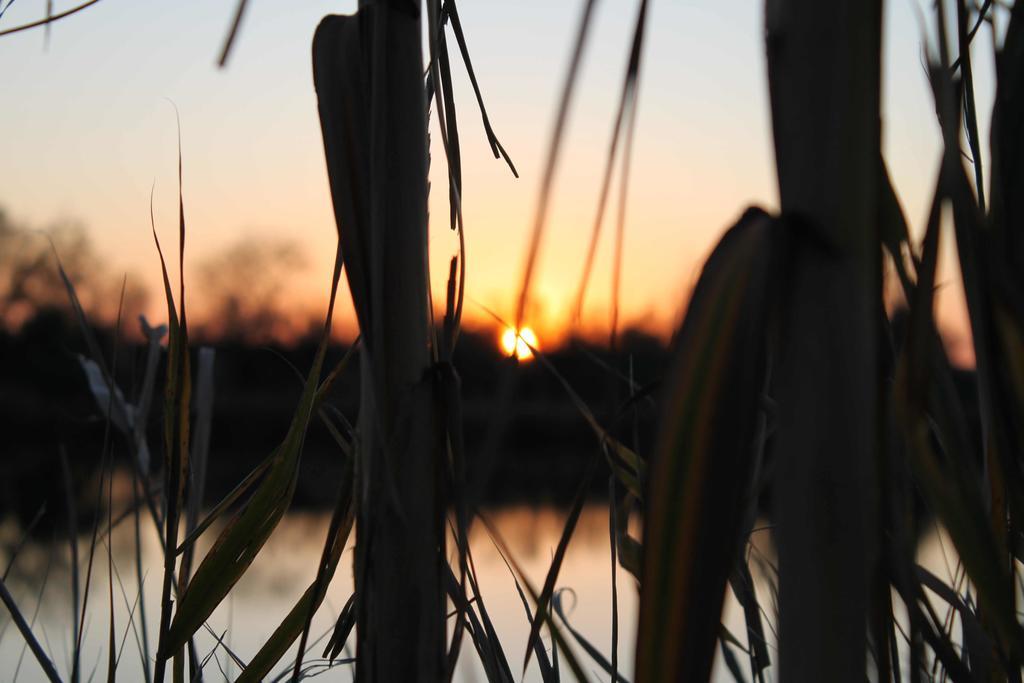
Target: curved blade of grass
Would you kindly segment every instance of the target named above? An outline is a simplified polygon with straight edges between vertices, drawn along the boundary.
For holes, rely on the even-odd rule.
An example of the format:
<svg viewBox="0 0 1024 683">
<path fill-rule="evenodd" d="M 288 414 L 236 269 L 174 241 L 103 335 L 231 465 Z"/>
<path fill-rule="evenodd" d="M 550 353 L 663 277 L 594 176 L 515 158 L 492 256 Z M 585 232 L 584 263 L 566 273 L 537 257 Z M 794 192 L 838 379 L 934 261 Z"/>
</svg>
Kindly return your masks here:
<svg viewBox="0 0 1024 683">
<path fill-rule="evenodd" d="M 480 515 L 480 519 L 487 529 L 496 547 L 506 560 L 515 570 L 537 608 L 534 619 L 535 624 L 542 619 L 546 621 L 553 640 L 561 650 L 576 680 L 585 683 L 588 679 L 558 626 L 551 617 L 550 611 L 546 609 L 540 609 L 540 597 L 526 575 L 513 556 L 496 528 L 484 515 Z M 529 654 L 529 648 L 527 654 L 527 662 Z"/>
<path fill-rule="evenodd" d="M 255 468 L 219 502 L 181 543 L 175 550 L 175 554 L 181 554 L 194 545 L 195 542 L 224 511 L 237 501 L 256 484 L 259 479 L 271 466 L 275 462 L 276 448 L 267 459 Z"/>
<path fill-rule="evenodd" d="M 538 639 L 533 642 L 533 649 L 537 656 L 538 664 L 541 674 L 542 680 L 546 683 L 553 681 L 557 683 L 559 679 L 557 669 L 553 668 L 541 641 Z M 514 582 L 518 595 L 526 613 L 527 620 L 533 625 L 534 620 L 534 616 L 526 596 L 512 567 L 501 553 L 499 553 Z"/>
<path fill-rule="evenodd" d="M 678 340 L 647 495 L 644 522 L 643 577 L 637 645 L 637 680 L 707 680 L 711 670 L 727 581 L 736 561 L 748 492 L 749 470 L 753 466 L 756 444 L 755 436 L 760 393 L 766 370 L 766 333 L 774 272 L 773 240 L 778 240 L 773 220 L 761 210 L 751 209 L 728 231 L 709 258 L 693 294 Z"/>
<path fill-rule="evenodd" d="M 730 644 L 724 639 L 720 639 L 719 642 L 721 652 L 726 666 L 736 683 L 745 683 L 745 677 L 744 677 L 738 660 L 735 654 L 730 647 Z"/>
<path fill-rule="evenodd" d="M 236 683 L 245 683 L 263 680 L 296 639 L 307 632 L 310 619 L 325 597 L 329 583 L 336 569 L 352 528 L 353 518 L 352 498 L 350 493 L 344 494 L 336 509 L 342 514 L 335 514 L 317 576 L 285 618 L 250 661 L 238 678 Z M 296 657 L 296 670 L 300 669 L 305 643 L 303 638 Z M 345 476 L 345 480 L 351 482 L 350 476 Z"/>
<path fill-rule="evenodd" d="M 326 320 L 319 347 L 286 437 L 270 458 L 267 474 L 246 505 L 227 525 L 203 560 L 181 597 L 165 643 L 157 654 L 166 657 L 184 645 L 212 613 L 249 566 L 277 525 L 291 501 L 295 489 L 298 467 L 307 428 L 312 415 L 320 376 L 326 352 L 342 262 L 339 244 L 332 279 L 331 293 Z"/>
<path fill-rule="evenodd" d="M 487 137 L 495 159 L 500 157 L 504 159 L 514 176 L 518 179 L 519 175 L 514 164 L 494 132 L 485 107 L 478 82 L 473 68 L 455 1 L 447 0 L 444 4 L 444 8 L 447 12 L 451 20 L 451 24 L 476 98 Z"/>
<path fill-rule="evenodd" d="M 596 472 L 599 459 L 595 456 L 590 462 L 578 488 L 572 505 L 567 515 L 565 526 L 554 554 L 540 594 L 533 594 L 537 607 L 533 617 L 524 658 L 523 667 L 524 673 L 533 652 L 539 640 L 540 630 L 543 623 L 547 622 L 549 626 L 553 623 L 549 615 L 549 606 L 568 545 L 571 539 Z"/>
<path fill-rule="evenodd" d="M 596 647 L 589 642 L 585 637 L 572 626 L 564 612 L 561 601 L 561 594 L 567 591 L 573 592 L 569 587 L 557 590 L 552 597 L 552 607 L 555 613 L 562 621 L 569 632 L 584 651 L 610 676 L 611 680 L 629 683 L 627 679 L 621 675 Z"/>
<path fill-rule="evenodd" d="M 312 391 L 308 391 L 301 401 L 288 436 L 274 456 L 266 477 L 242 511 L 230 522 L 202 562 L 181 598 L 168 636 L 166 648 L 158 654 L 167 655 L 184 644 L 216 608 L 248 567 L 282 517 L 289 504 L 295 488 L 297 466 L 308 417 L 307 409 Z"/>
<path fill-rule="evenodd" d="M 51 23 L 69 16 L 85 9 L 92 5 L 96 4 L 100 0 L 88 0 L 88 1 L 60 13 L 54 14 L 47 12 L 47 16 L 43 19 L 25 24 L 6 29 L 0 30 L 0 37 L 26 30 L 43 26 L 48 27 Z"/>
<path fill-rule="evenodd" d="M 370 277 L 370 208 L 368 199 L 370 179 L 370 140 L 368 134 L 369 104 L 364 96 L 363 83 L 368 66 L 363 60 L 363 40 L 358 17 L 332 15 L 324 18 L 318 26 L 314 35 L 312 48 L 314 85 L 316 91 L 332 200 L 341 248 L 345 254 L 347 279 L 364 344 L 371 342 L 372 325 L 369 317 Z"/>
<path fill-rule="evenodd" d="M 181 554 L 194 543 L 209 527 L 219 517 L 253 487 L 274 461 L 276 449 L 270 456 L 255 468 L 211 510 L 207 514 L 205 518 L 191 531 L 175 550 L 176 554 Z M 332 388 L 339 375 L 346 369 L 359 346 L 359 339 L 357 338 L 319 386 L 314 402 L 314 407 L 321 411 L 320 406 Z M 322 411 L 321 416 L 343 450 L 348 448 Z M 300 373 L 299 380 L 305 381 Z"/>
</svg>

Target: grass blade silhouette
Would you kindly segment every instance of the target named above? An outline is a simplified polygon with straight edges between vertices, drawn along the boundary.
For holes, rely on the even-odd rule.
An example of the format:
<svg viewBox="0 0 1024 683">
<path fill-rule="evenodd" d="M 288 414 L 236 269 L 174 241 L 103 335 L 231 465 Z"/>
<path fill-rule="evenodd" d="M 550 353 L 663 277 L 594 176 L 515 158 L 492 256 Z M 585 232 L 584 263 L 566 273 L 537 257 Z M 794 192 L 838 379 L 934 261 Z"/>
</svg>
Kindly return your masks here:
<svg viewBox="0 0 1024 683">
<path fill-rule="evenodd" d="M 757 415 L 766 371 L 769 315 L 774 305 L 770 292 L 780 271 L 784 235 L 774 220 L 760 210 L 750 209 L 727 233 L 706 262 L 678 336 L 673 367 L 669 374 L 660 430 L 645 500 L 642 585 L 637 641 L 636 680 L 707 680 L 713 662 L 726 586 L 737 560 L 755 455 Z"/>
</svg>

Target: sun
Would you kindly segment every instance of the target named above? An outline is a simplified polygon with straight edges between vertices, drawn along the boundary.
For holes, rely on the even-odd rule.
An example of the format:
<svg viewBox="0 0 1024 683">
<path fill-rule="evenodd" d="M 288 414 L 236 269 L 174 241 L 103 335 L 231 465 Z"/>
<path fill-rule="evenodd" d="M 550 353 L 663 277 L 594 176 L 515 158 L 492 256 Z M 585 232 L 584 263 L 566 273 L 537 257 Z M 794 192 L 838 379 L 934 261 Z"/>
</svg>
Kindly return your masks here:
<svg viewBox="0 0 1024 683">
<path fill-rule="evenodd" d="M 510 327 L 505 329 L 502 335 L 501 341 L 501 345 L 506 354 L 510 356 L 515 354 L 518 359 L 522 361 L 532 359 L 533 355 L 531 348 L 538 348 L 538 341 L 536 335 L 530 327 L 522 327 L 517 338 L 516 330 Z"/>
</svg>

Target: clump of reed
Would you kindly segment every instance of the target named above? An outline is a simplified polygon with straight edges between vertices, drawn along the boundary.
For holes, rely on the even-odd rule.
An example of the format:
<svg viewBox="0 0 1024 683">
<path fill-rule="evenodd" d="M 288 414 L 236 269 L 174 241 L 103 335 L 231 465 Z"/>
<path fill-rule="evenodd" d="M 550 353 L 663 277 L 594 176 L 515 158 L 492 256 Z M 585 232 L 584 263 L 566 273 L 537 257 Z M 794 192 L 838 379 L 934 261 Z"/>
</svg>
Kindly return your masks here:
<svg viewBox="0 0 1024 683">
<path fill-rule="evenodd" d="M 1024 60 L 1024 8 L 957 2 L 935 3 L 928 72 L 944 143 L 937 185 L 923 242 L 914 245 L 882 157 L 879 101 L 882 3 L 769 2 L 766 6 L 766 45 L 781 211 L 777 216 L 752 208 L 730 229 L 707 261 L 677 340 L 677 362 L 668 380 L 659 445 L 653 455 L 645 500 L 637 674 L 639 680 L 707 680 L 718 647 L 735 678 L 743 680 L 735 649 L 749 657 L 749 676 L 762 681 L 774 658 L 781 680 L 1020 680 L 1024 641 L 1019 612 L 1024 376 L 1020 373 L 1024 317 L 1020 270 L 1020 124 L 1020 101 Z M 958 396 L 933 315 L 942 208 L 949 207 L 977 357 L 977 397 Z M 995 58 L 998 79 L 990 144 L 991 173 L 985 185 L 970 56 L 970 39 L 997 14 L 1009 21 Z M 772 537 L 779 557 L 766 571 L 776 607 L 777 655 L 771 656 L 746 550 L 763 491 L 771 493 Z M 952 539 L 959 557 L 956 573 L 942 580 L 917 563 L 918 495 Z M 906 296 L 909 324 L 899 337 L 882 304 L 884 257 Z M 744 645 L 719 625 L 727 585 L 743 609 L 747 631 Z M 970 409 L 981 411 L 982 440 L 971 442 L 964 417 Z M 955 26 L 946 25 L 949 8 L 955 9 Z"/>
<path fill-rule="evenodd" d="M 355 591 L 341 613 L 323 656 L 334 661 L 355 632 L 355 677 L 375 681 L 451 679 L 467 638 L 491 682 L 517 678 L 486 610 L 467 538 L 474 518 L 484 524 L 507 559 L 531 626 L 521 670 L 535 660 L 544 681 L 560 680 L 559 656 L 576 679 L 588 679 L 579 651 L 613 680 L 626 680 L 618 664 L 617 584 L 612 583 L 611 653 L 599 653 L 564 617 L 557 579 L 588 490 L 598 474 L 609 476 L 610 561 L 633 574 L 641 595 L 635 678 L 640 681 L 708 680 L 717 656 L 732 675 L 761 681 L 777 668 L 781 680 L 1020 680 L 1024 635 L 1017 610 L 1024 489 L 1020 455 L 1024 446 L 1024 240 L 1020 233 L 1024 198 L 1024 6 L 956 0 L 954 28 L 938 3 L 928 70 L 945 149 L 922 244 L 914 245 L 882 156 L 880 140 L 881 2 L 778 0 L 766 4 L 766 48 L 781 209 L 776 215 L 752 207 L 728 230 L 705 264 L 675 341 L 677 361 L 662 386 L 657 447 L 646 455 L 619 432 L 631 408 L 652 392 L 626 375 L 627 398 L 609 419 L 593 411 L 564 380 L 566 395 L 594 432 L 596 444 L 543 585 L 534 587 L 478 506 L 476 482 L 467 480 L 468 454 L 462 443 L 459 380 L 454 361 L 464 301 L 464 249 L 451 262 L 444 320 L 434 321 L 426 260 L 427 120 L 436 111 L 446 157 L 451 226 L 464 246 L 459 139 L 447 36 L 453 34 L 470 76 L 492 150 L 515 170 L 487 118 L 454 1 L 425 1 L 429 64 L 422 66 L 420 5 L 365 1 L 354 16 L 325 18 L 313 41 L 314 74 L 339 241 L 323 335 L 289 428 L 261 465 L 200 520 L 212 354 L 201 349 L 194 397 L 183 279 L 176 300 L 164 265 L 168 326 L 161 478 L 154 494 L 141 454 L 149 449 L 133 424 L 149 394 L 128 406 L 94 342 L 89 347 L 111 440 L 119 431 L 128 444 L 139 497 L 133 519 L 148 515 L 161 533 L 164 560 L 152 680 L 200 678 L 204 669 L 193 639 L 254 560 L 289 507 L 309 423 L 321 419 L 335 439 L 345 469 L 315 578 L 261 649 L 243 667 L 239 680 L 264 680 L 297 640 L 297 654 L 284 675 L 302 679 L 310 625 L 353 530 Z M 973 333 L 982 441 L 973 443 L 932 314 L 943 208 L 949 206 Z M 324 375 L 325 351 L 343 265 L 360 327 L 361 408 L 356 427 L 328 408 L 329 391 L 352 355 Z M 615 162 L 623 163 L 620 207 L 625 201 L 648 3 L 640 0 L 579 300 L 584 299 Z M 514 326 L 522 322 L 569 109 L 596 2 L 585 1 L 543 174 Z M 988 180 L 983 173 L 970 55 L 970 39 L 997 13 L 1009 18 L 999 49 Z M 951 537 L 963 570 L 946 582 L 917 564 L 918 497 Z M 747 551 L 766 491 L 778 561 L 761 564 L 775 607 L 769 616 Z M 882 295 L 887 259 L 906 297 L 909 323 L 899 337 L 886 314 Z M 49 679 L 61 679 L 1 580 L 0 595 Z M 722 625 L 722 605 L 730 591 L 742 609 L 746 633 L 733 634 Z M 196 541 L 220 518 L 227 520 L 209 551 L 195 564 Z M 79 647 L 86 609 L 75 575 L 73 636 Z M 92 532 L 85 582 L 87 596 L 100 525 Z M 116 674 L 116 640 L 111 617 L 108 679 Z M 179 270 L 184 259 L 184 202 L 179 200 Z M 625 214 L 619 210 L 615 262 L 620 260 Z M 64 277 L 73 308 L 85 328 L 72 283 Z M 629 534 L 629 518 L 640 515 L 642 538 Z M 157 355 L 162 331 L 148 330 L 151 352 Z M 562 378 L 542 352 L 533 349 L 540 363 Z M 546 628 L 555 646 L 549 653 L 540 641 Z M 70 680 L 80 678 L 77 646 Z M 140 648 L 149 681 L 149 645 Z M 503 393 L 515 382 L 513 359 Z"/>
</svg>

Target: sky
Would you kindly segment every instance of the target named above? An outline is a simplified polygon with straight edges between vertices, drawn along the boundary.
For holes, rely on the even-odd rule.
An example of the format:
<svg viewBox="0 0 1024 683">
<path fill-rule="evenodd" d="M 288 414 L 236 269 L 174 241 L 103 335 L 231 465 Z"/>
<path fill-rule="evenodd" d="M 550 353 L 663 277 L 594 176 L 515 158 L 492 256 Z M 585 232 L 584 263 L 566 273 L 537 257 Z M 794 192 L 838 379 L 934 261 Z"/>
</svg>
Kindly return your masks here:
<svg viewBox="0 0 1024 683">
<path fill-rule="evenodd" d="M 48 45 L 41 29 L 0 37 L 0 100 L 4 110 L 0 147 L 0 206 L 19 223 L 41 228 L 66 219 L 83 223 L 113 272 L 124 272 L 151 291 L 151 316 L 163 319 L 159 264 L 149 230 L 149 194 L 155 185 L 156 225 L 166 247 L 175 243 L 177 220 L 177 136 L 173 103 L 180 113 L 187 225 L 186 282 L 194 282 L 203 263 L 239 240 L 291 240 L 305 256 L 278 286 L 290 310 L 323 317 L 336 237 L 310 68 L 310 39 L 321 16 L 353 11 L 355 2 L 251 0 L 226 69 L 215 66 L 235 9 L 235 0 L 105 0 L 51 27 Z M 703 260 L 726 228 L 751 204 L 777 207 L 760 0 L 652 0 L 643 62 L 623 256 L 622 323 L 667 336 L 680 319 Z M 493 127 L 521 173 L 518 180 L 490 152 L 464 68 L 453 59 L 464 174 L 463 204 L 467 239 L 468 324 L 488 324 L 482 305 L 512 319 L 542 170 L 582 0 L 463 0 L 458 8 Z M 637 2 L 599 2 L 568 127 L 527 318 L 543 344 L 553 344 L 568 332 L 635 17 Z M 940 136 L 923 68 L 922 7 L 917 0 L 893 0 L 885 4 L 883 65 L 883 150 L 909 221 L 919 231 L 927 213 L 940 153 Z M 448 226 L 443 153 L 434 120 L 432 140 L 431 259 L 435 298 L 442 302 L 448 262 L 458 246 Z M 580 331 L 596 335 L 607 334 L 616 192 L 612 195 Z M 992 42 L 984 29 L 975 41 L 975 67 L 984 141 L 992 93 Z M 967 330 L 948 248 L 938 318 L 955 338 Z M 45 14 L 45 0 L 17 0 L 0 19 L 0 29 L 40 18 Z M 341 304 L 341 336 L 355 335 L 348 301 Z M 203 288 L 191 288 L 189 306 L 202 316 Z M 55 1 L 54 12 L 75 4 Z"/>
</svg>

